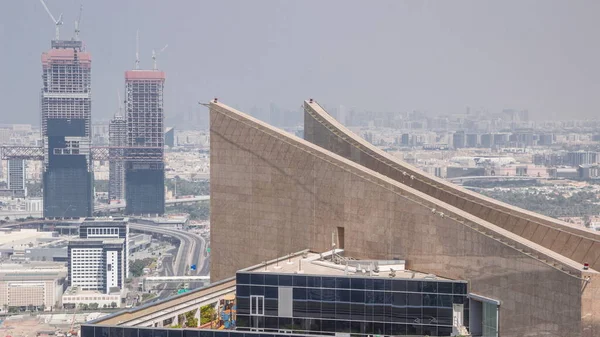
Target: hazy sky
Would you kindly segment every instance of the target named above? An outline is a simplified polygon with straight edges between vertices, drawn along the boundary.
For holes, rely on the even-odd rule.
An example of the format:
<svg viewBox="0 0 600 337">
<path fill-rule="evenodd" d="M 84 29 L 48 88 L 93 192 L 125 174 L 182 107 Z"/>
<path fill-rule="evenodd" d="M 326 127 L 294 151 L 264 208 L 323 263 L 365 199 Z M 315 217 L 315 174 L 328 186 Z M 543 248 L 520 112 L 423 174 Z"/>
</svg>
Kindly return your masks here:
<svg viewBox="0 0 600 337">
<path fill-rule="evenodd" d="M 348 1 L 313 1 L 87 0 L 46 0 L 53 14 L 65 13 L 62 36 L 72 36 L 74 22 L 81 2 L 84 7 L 81 35 L 93 57 L 93 119 L 108 119 L 117 109 L 117 91 L 123 92 L 123 72 L 134 65 L 136 28 L 140 30 L 140 49 L 143 67 L 151 68 L 151 50 L 170 45 L 159 57 L 159 67 L 167 72 L 166 114 L 193 110 L 206 113 L 195 104 L 199 100 L 206 101 L 215 96 L 224 102 L 247 110 L 254 105 L 267 108 L 271 101 L 284 108 L 297 108 L 305 98 L 313 97 L 329 106 L 342 105 L 359 109 L 398 111 L 421 109 L 433 112 L 462 112 L 467 105 L 499 110 L 505 107 L 528 108 L 535 117 L 568 118 L 595 118 L 600 110 L 600 0 L 431 1 Z M 40 54 L 47 49 L 54 34 L 54 26 L 38 0 L 0 0 L 0 123 L 39 123 Z"/>
</svg>

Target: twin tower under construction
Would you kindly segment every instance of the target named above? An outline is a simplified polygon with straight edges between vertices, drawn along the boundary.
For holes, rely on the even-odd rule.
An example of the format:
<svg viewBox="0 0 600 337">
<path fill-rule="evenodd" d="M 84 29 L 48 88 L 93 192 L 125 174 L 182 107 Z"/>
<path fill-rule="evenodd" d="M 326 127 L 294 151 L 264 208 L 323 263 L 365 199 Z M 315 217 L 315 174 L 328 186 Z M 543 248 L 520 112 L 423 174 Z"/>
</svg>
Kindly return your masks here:
<svg viewBox="0 0 600 337">
<path fill-rule="evenodd" d="M 93 162 L 95 153 L 106 153 L 105 149 L 94 147 L 91 141 L 91 107 L 92 97 L 91 74 L 91 54 L 84 49 L 81 40 L 52 40 L 50 50 L 42 54 L 43 82 L 41 93 L 41 106 L 44 171 L 43 176 L 43 217 L 48 218 L 75 218 L 92 216 L 94 209 L 94 185 Z M 117 113 L 110 124 L 109 132 L 110 144 L 108 148 L 109 170 L 109 200 L 125 201 L 127 215 L 163 214 L 165 206 L 164 193 L 164 121 L 163 98 L 165 73 L 157 70 L 136 70 L 125 71 L 125 114 Z"/>
</svg>

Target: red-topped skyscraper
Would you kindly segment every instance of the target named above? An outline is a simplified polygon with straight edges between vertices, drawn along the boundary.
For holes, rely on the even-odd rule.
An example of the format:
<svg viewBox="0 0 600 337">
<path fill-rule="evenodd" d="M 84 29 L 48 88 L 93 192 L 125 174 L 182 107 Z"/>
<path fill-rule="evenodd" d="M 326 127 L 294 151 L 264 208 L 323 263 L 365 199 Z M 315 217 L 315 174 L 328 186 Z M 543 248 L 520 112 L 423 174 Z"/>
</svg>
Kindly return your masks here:
<svg viewBox="0 0 600 337">
<path fill-rule="evenodd" d="M 125 169 L 125 183 L 126 213 L 134 215 L 143 214 L 163 214 L 165 209 L 164 172 L 164 119 L 163 96 L 165 78 L 165 72 L 156 70 L 133 70 L 125 72 L 125 115 L 127 131 L 126 142 L 127 149 Z"/>
<path fill-rule="evenodd" d="M 74 218 L 91 216 L 93 212 L 93 168 L 90 151 L 91 141 L 91 55 L 84 50 L 82 42 L 78 40 L 53 40 L 49 51 L 42 54 L 43 85 L 41 91 L 41 119 L 44 154 L 43 191 L 44 200 L 43 215 L 47 218 Z"/>
</svg>

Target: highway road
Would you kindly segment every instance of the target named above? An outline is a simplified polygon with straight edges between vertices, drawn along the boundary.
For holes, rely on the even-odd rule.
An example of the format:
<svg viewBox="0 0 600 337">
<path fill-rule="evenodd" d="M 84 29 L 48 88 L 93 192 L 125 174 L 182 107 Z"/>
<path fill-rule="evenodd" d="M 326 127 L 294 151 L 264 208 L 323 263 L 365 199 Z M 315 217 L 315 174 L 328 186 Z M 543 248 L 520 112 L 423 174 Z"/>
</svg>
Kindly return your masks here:
<svg viewBox="0 0 600 337">
<path fill-rule="evenodd" d="M 201 236 L 197 234 L 185 231 L 148 225 L 135 224 L 129 223 L 130 229 L 152 233 L 158 233 L 171 236 L 177 239 L 180 243 L 177 252 L 172 252 L 174 257 L 165 257 L 163 260 L 164 276 L 208 275 L 210 266 L 208 262 L 208 257 L 206 253 L 206 240 Z M 176 284 L 172 283 L 168 285 L 160 285 L 161 289 L 166 289 L 160 292 L 159 298 L 164 298 L 172 295 L 172 289 Z M 203 282 L 193 282 L 189 284 L 189 289 L 195 289 L 203 286 Z M 194 263 L 197 267 L 197 270 L 193 271 L 189 269 Z"/>
</svg>

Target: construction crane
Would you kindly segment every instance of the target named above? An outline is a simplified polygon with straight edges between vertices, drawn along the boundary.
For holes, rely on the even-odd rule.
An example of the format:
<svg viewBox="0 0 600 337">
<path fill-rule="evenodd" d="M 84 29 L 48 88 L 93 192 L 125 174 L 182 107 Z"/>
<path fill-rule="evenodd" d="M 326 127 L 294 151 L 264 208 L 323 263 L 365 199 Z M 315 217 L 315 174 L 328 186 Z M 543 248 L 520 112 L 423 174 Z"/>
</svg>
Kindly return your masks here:
<svg viewBox="0 0 600 337">
<path fill-rule="evenodd" d="M 154 49 L 152 52 L 153 66 L 153 70 L 157 70 L 157 62 L 156 60 L 157 56 L 161 54 L 168 46 L 168 44 L 167 44 L 157 53 L 155 53 Z"/>
<path fill-rule="evenodd" d="M 80 9 L 79 13 L 78 18 L 75 22 L 75 34 L 74 39 L 77 41 L 79 41 L 80 26 L 82 17 L 83 5 L 80 5 Z"/>
<path fill-rule="evenodd" d="M 55 25 L 55 40 L 59 40 L 60 36 L 59 31 L 60 33 L 60 27 L 63 23 L 62 16 L 62 12 L 59 16 L 58 20 L 56 19 L 55 18 L 52 14 L 44 1 L 45 0 L 40 0 L 40 1 L 52 20 Z"/>
<path fill-rule="evenodd" d="M 139 70 L 139 66 L 140 62 L 139 57 L 139 30 L 137 30 L 136 33 L 136 55 L 135 66 L 135 70 Z"/>
</svg>

